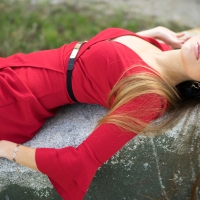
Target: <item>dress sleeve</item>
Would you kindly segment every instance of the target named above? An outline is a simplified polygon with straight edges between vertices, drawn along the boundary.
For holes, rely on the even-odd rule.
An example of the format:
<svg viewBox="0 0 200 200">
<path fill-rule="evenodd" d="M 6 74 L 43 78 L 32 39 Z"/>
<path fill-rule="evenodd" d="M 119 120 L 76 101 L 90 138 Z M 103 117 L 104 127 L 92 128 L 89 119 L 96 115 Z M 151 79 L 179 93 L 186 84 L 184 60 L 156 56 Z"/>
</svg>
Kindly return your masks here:
<svg viewBox="0 0 200 200">
<path fill-rule="evenodd" d="M 135 133 L 127 132 L 113 124 L 103 124 L 93 131 L 91 135 L 76 148 L 72 147 L 68 147 L 60 149 L 44 148 L 40 148 L 36 150 L 36 160 L 37 166 L 40 171 L 48 176 L 53 185 L 57 191 L 64 199 L 69 200 L 78 200 L 82 199 L 87 191 L 90 184 L 98 168 L 124 146 L 131 139 L 137 135 Z M 153 97 L 151 102 L 149 96 L 148 98 L 140 98 L 131 103 L 130 105 L 126 105 L 123 109 L 127 109 L 133 108 L 138 109 L 145 106 L 155 106 L 161 108 L 163 105 L 162 101 L 158 98 Z M 144 122 L 150 122 L 158 116 L 158 113 L 150 113 L 149 116 L 145 116 Z M 147 100 L 150 104 L 154 105 L 148 105 Z"/>
</svg>

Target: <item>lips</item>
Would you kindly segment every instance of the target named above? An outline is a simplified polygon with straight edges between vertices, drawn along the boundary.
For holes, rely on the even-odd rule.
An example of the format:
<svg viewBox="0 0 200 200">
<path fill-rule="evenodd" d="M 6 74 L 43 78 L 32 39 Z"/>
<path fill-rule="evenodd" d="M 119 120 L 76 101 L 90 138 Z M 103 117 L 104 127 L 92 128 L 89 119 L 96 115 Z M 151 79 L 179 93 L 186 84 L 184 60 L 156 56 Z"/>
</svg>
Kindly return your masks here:
<svg viewBox="0 0 200 200">
<path fill-rule="evenodd" d="M 198 61 L 200 57 L 200 46 L 198 42 L 195 46 L 195 56 Z"/>
</svg>

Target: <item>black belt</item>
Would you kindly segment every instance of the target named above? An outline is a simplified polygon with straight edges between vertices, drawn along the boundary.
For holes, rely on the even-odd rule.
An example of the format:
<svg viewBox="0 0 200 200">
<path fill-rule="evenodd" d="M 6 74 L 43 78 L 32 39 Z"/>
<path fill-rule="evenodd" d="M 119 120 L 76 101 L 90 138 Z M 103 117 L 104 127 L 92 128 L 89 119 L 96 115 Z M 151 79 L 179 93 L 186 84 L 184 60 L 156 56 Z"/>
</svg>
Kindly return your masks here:
<svg viewBox="0 0 200 200">
<path fill-rule="evenodd" d="M 80 48 L 86 41 L 84 42 L 79 42 L 75 45 L 74 49 L 73 49 L 69 59 L 67 73 L 67 82 L 66 80 L 67 86 L 67 90 L 70 97 L 74 102 L 78 102 L 74 95 L 72 88 L 72 73 L 74 66 L 75 59 L 80 49 Z"/>
</svg>

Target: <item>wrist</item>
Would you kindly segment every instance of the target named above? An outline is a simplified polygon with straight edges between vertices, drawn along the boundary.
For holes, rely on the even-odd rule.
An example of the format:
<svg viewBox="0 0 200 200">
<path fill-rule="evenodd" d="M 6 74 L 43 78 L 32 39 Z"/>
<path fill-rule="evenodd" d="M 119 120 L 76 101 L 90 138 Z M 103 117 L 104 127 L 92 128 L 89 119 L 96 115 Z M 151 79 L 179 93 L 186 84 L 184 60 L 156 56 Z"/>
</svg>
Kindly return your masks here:
<svg viewBox="0 0 200 200">
<path fill-rule="evenodd" d="M 0 157 L 2 157 L 11 160 L 12 162 L 14 157 L 14 160 L 15 158 L 17 163 L 22 165 L 25 166 L 26 166 L 35 170 L 38 170 L 36 163 L 35 157 L 35 153 L 36 149 L 20 145 L 21 146 L 17 146 L 17 143 L 10 142 L 5 140 L 1 140 L 0 143 Z M 13 154 L 15 153 L 17 154 L 13 157 Z"/>
<path fill-rule="evenodd" d="M 151 38 L 159 39 L 161 36 L 161 27 L 159 26 L 151 29 L 150 29 L 148 33 L 148 37 L 153 37 Z"/>
<path fill-rule="evenodd" d="M 160 26 L 158 26 L 153 29 L 154 31 L 154 38 L 157 39 L 161 39 L 162 37 L 162 27 Z"/>
<path fill-rule="evenodd" d="M 13 150 L 16 146 L 16 143 L 11 142 L 9 141 L 1 140 L 0 143 L 0 157 L 6 158 L 7 159 L 12 160 L 13 156 Z"/>
</svg>

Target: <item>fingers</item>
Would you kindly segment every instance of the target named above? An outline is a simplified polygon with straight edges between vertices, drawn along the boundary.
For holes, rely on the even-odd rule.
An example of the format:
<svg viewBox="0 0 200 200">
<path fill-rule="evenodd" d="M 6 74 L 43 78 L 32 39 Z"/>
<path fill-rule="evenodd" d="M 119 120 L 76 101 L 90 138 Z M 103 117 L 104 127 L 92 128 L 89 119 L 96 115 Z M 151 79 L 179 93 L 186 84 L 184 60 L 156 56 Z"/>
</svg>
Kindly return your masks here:
<svg viewBox="0 0 200 200">
<path fill-rule="evenodd" d="M 171 45 L 172 48 L 177 49 L 181 48 L 183 44 L 180 42 L 179 43 L 175 43 Z"/>
<path fill-rule="evenodd" d="M 172 47 L 178 49 L 176 48 L 181 48 L 184 43 L 189 39 L 187 38 L 182 38 L 184 37 L 180 38 L 177 37 L 172 40 L 171 41 L 171 45 Z"/>
<path fill-rule="evenodd" d="M 176 33 L 177 38 L 178 37 L 181 37 L 187 34 L 184 33 L 186 32 L 179 32 L 181 33 Z"/>
<path fill-rule="evenodd" d="M 192 37 L 186 32 L 182 32 L 176 33 L 164 27 L 158 27 L 157 29 L 159 33 L 158 37 L 156 39 L 162 40 L 165 43 L 169 45 L 173 48 L 181 48 L 184 43 L 189 39 Z"/>
<path fill-rule="evenodd" d="M 181 47 L 187 40 L 191 38 L 192 37 L 185 32 L 180 32 L 182 33 L 176 33 L 177 41 L 175 45 L 174 44 L 174 48 L 181 48 Z"/>
<path fill-rule="evenodd" d="M 186 41 L 191 38 L 191 36 L 185 32 L 180 32 L 182 33 L 178 33 L 176 34 L 177 38 L 181 39 Z"/>
</svg>

